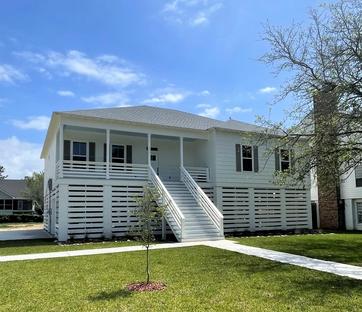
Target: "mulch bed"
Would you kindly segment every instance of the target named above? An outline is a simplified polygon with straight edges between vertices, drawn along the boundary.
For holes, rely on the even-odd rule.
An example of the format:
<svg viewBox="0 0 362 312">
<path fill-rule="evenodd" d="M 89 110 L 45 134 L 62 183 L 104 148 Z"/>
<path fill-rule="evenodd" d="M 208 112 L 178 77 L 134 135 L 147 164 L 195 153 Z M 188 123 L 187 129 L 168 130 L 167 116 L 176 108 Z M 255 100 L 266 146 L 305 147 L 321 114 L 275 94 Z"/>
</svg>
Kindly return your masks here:
<svg viewBox="0 0 362 312">
<path fill-rule="evenodd" d="M 166 287 L 166 285 L 164 283 L 160 282 L 149 282 L 148 284 L 145 282 L 135 282 L 137 283 L 128 284 L 125 288 L 129 291 L 141 292 L 150 291 L 161 291 L 165 289 Z"/>
</svg>

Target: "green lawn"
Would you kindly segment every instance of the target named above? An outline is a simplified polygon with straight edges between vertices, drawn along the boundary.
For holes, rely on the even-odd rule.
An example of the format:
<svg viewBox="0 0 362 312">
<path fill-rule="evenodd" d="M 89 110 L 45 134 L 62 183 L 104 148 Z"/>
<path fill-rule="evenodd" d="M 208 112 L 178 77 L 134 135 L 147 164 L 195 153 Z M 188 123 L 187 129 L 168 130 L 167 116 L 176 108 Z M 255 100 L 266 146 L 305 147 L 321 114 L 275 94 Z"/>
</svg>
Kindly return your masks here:
<svg viewBox="0 0 362 312">
<path fill-rule="evenodd" d="M 136 245 L 139 245 L 139 242 L 130 240 L 130 241 L 104 242 L 69 244 L 60 245 L 51 240 L 41 239 L 43 240 L 33 240 L 23 241 L 19 240 L 15 241 L 0 241 L 0 256 L 9 255 L 23 254 L 36 253 L 48 252 L 67 251 L 71 250 L 92 249 L 99 248 L 120 247 Z"/>
<path fill-rule="evenodd" d="M 359 311 L 362 304 L 362 282 L 329 274 L 278 263 L 212 248 L 200 246 L 196 247 L 151 251 L 153 279 L 165 282 L 168 286 L 165 291 L 150 293 L 130 293 L 124 290 L 125 284 L 144 279 L 144 252 L 137 252 L 81 257 L 5 263 L 0 264 L 0 296 L 1 300 L 0 311 L 146 311 L 279 311 Z"/>
<path fill-rule="evenodd" d="M 355 233 L 351 234 L 317 234 L 299 235 L 277 236 L 242 237 L 229 239 L 236 241 L 241 244 L 265 248 L 273 250 L 291 253 L 310 257 L 320 259 L 362 266 L 362 234 Z"/>
</svg>

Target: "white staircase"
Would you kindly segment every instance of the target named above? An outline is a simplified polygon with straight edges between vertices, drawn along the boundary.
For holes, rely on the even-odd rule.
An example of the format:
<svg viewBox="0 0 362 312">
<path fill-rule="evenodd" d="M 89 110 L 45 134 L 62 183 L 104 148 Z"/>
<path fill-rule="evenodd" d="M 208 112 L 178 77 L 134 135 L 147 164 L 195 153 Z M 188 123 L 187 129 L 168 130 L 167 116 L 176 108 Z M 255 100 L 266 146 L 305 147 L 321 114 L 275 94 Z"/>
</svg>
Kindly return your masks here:
<svg viewBox="0 0 362 312">
<path fill-rule="evenodd" d="M 215 225 L 208 215 L 196 200 L 192 194 L 183 182 L 163 182 L 163 184 L 181 212 L 184 217 L 182 232 L 182 242 L 206 240 L 218 240 L 224 238 L 219 229 Z M 168 220 L 169 223 L 172 223 L 172 220 Z M 173 228 L 173 224 L 169 225 Z"/>
</svg>

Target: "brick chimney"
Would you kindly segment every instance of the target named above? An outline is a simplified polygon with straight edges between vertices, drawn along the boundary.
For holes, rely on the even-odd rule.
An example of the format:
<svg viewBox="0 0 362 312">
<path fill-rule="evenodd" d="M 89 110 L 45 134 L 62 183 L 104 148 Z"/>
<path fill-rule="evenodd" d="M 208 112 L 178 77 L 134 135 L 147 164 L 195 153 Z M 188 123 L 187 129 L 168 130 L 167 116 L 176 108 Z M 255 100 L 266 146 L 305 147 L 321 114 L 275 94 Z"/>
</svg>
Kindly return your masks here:
<svg viewBox="0 0 362 312">
<path fill-rule="evenodd" d="M 317 162 L 317 172 L 318 200 L 320 223 L 320 228 L 334 230 L 339 228 L 338 215 L 338 200 L 339 196 L 338 191 L 339 181 L 338 168 L 338 164 L 336 156 L 334 152 L 338 146 L 337 137 L 337 122 L 336 118 L 338 99 L 335 86 L 329 84 L 314 96 L 314 116 L 316 143 L 315 154 Z"/>
</svg>

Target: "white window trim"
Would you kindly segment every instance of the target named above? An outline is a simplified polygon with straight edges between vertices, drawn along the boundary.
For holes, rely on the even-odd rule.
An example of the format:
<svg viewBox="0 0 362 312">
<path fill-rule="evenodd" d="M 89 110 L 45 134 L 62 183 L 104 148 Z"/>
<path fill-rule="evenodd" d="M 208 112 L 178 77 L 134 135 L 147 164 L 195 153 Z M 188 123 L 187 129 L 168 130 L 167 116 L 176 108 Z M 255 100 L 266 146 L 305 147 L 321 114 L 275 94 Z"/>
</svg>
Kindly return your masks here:
<svg viewBox="0 0 362 312">
<path fill-rule="evenodd" d="M 241 160 L 242 160 L 241 162 L 242 172 L 254 172 L 254 150 L 253 145 L 241 144 Z M 252 163 L 252 170 L 250 171 L 248 170 L 244 170 L 244 164 L 243 160 L 244 160 L 243 152 L 243 148 L 244 146 L 247 147 L 251 147 L 251 158 L 244 158 L 247 159 L 251 159 Z"/>
<path fill-rule="evenodd" d="M 289 170 L 291 166 L 291 149 L 283 148 L 279 148 L 279 161 L 280 171 L 284 171 L 282 169 L 282 165 L 283 161 L 284 163 L 288 162 L 289 166 L 288 167 Z M 281 151 L 283 150 L 287 150 L 288 152 L 288 161 L 282 160 L 282 156 Z"/>
</svg>

